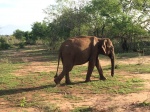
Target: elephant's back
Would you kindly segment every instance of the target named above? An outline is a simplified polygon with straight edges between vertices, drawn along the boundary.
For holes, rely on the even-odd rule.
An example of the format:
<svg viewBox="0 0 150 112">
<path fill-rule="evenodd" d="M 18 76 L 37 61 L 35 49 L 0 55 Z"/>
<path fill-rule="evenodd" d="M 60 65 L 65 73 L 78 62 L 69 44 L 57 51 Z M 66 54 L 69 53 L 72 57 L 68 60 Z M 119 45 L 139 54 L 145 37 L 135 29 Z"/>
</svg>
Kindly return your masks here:
<svg viewBox="0 0 150 112">
<path fill-rule="evenodd" d="M 62 43 L 62 45 L 60 49 L 60 50 L 62 53 L 62 57 L 67 60 L 69 59 L 70 60 L 74 60 L 74 64 L 77 65 L 82 64 L 88 61 L 89 59 L 89 57 L 92 51 L 92 43 L 91 38 L 87 38 L 85 37 L 81 38 L 75 37 L 76 38 L 71 38 Z"/>
<path fill-rule="evenodd" d="M 89 48 L 89 47 L 91 43 L 91 39 L 90 38 L 82 37 L 84 38 L 75 37 L 73 38 L 71 38 L 62 43 L 62 44 L 61 48 L 64 49 L 71 50 L 72 52 L 72 50 L 76 51 L 77 50 L 83 50 Z"/>
</svg>

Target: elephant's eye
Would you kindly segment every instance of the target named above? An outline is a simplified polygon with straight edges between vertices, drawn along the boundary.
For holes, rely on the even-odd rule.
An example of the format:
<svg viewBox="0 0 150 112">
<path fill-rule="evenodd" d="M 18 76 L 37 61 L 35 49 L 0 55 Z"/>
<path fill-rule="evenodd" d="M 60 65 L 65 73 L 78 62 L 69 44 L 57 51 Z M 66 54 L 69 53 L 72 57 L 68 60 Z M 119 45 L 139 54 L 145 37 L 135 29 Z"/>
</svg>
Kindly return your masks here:
<svg viewBox="0 0 150 112">
<path fill-rule="evenodd" d="M 113 46 L 111 46 L 109 47 L 110 53 L 113 51 L 113 48 L 114 50 Z"/>
<path fill-rule="evenodd" d="M 107 48 L 112 49 L 113 49 L 113 46 L 110 46 Z"/>
</svg>

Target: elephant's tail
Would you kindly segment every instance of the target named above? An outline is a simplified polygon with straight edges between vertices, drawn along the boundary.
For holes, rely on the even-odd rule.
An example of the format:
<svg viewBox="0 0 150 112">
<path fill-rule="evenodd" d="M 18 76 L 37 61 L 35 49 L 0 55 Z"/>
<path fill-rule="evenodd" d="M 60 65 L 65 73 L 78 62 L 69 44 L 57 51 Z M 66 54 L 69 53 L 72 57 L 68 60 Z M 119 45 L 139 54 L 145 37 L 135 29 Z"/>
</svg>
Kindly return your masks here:
<svg viewBox="0 0 150 112">
<path fill-rule="evenodd" d="M 60 59 L 61 57 L 61 53 L 59 53 L 58 60 L 58 62 L 56 74 L 54 77 L 55 79 L 58 75 L 58 72 Z"/>
</svg>

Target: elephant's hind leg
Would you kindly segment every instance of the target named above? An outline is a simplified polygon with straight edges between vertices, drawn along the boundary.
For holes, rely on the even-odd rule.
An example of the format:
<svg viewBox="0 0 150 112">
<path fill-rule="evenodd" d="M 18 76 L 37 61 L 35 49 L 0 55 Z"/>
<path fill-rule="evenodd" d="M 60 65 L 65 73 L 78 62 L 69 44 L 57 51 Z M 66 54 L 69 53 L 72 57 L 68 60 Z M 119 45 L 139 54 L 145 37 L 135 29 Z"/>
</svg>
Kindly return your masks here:
<svg viewBox="0 0 150 112">
<path fill-rule="evenodd" d="M 63 70 L 60 74 L 59 76 L 55 77 L 54 82 L 57 84 L 61 83 L 60 82 L 64 76 L 65 75 L 65 71 Z"/>
<path fill-rule="evenodd" d="M 69 76 L 69 71 L 71 71 L 73 67 L 74 66 L 68 65 L 69 66 L 63 65 L 63 70 L 59 76 L 54 79 L 54 82 L 57 84 L 61 83 L 59 82 L 63 79 L 64 75 L 66 79 L 66 84 L 70 84 L 71 82 Z"/>
</svg>

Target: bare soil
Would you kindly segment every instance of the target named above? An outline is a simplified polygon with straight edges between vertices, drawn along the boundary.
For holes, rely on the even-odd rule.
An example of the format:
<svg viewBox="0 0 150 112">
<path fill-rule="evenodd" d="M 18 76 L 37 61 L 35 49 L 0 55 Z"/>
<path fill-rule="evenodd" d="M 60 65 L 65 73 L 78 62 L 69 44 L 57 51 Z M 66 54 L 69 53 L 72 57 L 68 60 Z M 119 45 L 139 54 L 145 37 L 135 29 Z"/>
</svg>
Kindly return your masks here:
<svg viewBox="0 0 150 112">
<path fill-rule="evenodd" d="M 38 102 L 42 103 L 43 105 L 54 104 L 63 112 L 70 112 L 70 110 L 75 108 L 78 107 L 82 107 L 84 106 L 91 107 L 96 110 L 92 111 L 103 112 L 142 112 L 140 111 L 146 112 L 150 112 L 150 107 L 141 107 L 137 105 L 142 102 L 146 101 L 150 102 L 150 74 L 140 74 L 136 73 L 130 74 L 128 72 L 124 71 L 116 71 L 117 74 L 122 74 L 128 77 L 140 77 L 140 78 L 145 80 L 144 85 L 145 83 L 145 88 L 141 91 L 137 93 L 134 93 L 122 95 L 117 94 L 113 95 L 109 94 L 95 94 L 79 93 L 75 91 L 72 91 L 72 95 L 74 94 L 80 98 L 82 100 L 76 100 L 74 101 L 64 98 L 64 94 L 70 94 L 68 93 L 48 93 L 41 91 L 36 90 L 32 91 L 25 92 L 23 97 L 26 97 L 28 101 L 32 100 L 32 95 L 38 93 L 38 95 L 43 98 L 40 101 L 38 98 Z M 24 66 L 18 70 L 17 70 L 13 73 L 12 74 L 19 77 L 29 74 L 31 72 L 45 72 L 56 71 L 56 69 L 57 63 L 51 62 L 50 60 L 44 61 L 39 61 L 42 57 L 38 56 L 33 58 L 26 56 L 26 53 L 21 52 L 17 52 L 13 54 L 14 57 L 18 56 L 18 58 L 22 56 L 23 56 L 22 60 L 25 61 L 30 62 L 30 64 Z M 13 102 L 8 99 L 6 99 L 2 97 L 0 97 L 0 112 L 23 112 L 27 111 L 28 112 L 44 112 L 42 111 L 44 110 L 39 107 L 27 107 L 25 108 L 14 105 Z M 129 64 L 133 64 L 139 63 L 139 58 L 128 58 L 124 59 L 119 59 L 115 62 L 118 63 Z M 101 62 L 102 67 L 110 64 L 110 60 L 108 59 L 102 59 Z M 141 57 L 145 64 L 146 63 L 150 63 L 150 56 L 143 56 Z M 10 94 L 11 98 L 12 96 L 16 97 L 21 93 L 17 93 L 15 94 Z M 65 90 L 65 86 L 63 86 L 62 89 L 64 88 Z M 86 66 L 87 64 L 83 65 Z"/>
</svg>

